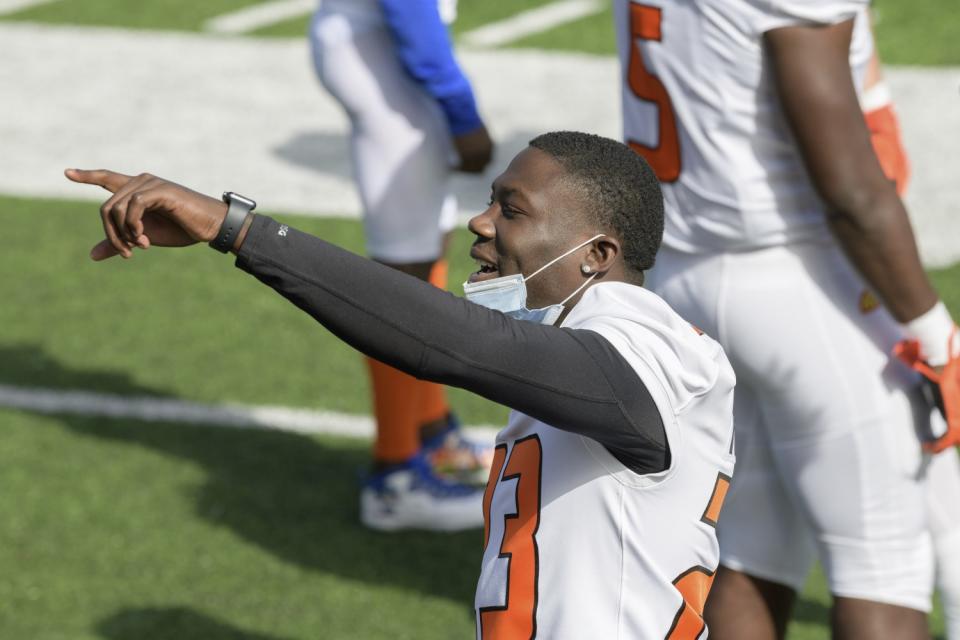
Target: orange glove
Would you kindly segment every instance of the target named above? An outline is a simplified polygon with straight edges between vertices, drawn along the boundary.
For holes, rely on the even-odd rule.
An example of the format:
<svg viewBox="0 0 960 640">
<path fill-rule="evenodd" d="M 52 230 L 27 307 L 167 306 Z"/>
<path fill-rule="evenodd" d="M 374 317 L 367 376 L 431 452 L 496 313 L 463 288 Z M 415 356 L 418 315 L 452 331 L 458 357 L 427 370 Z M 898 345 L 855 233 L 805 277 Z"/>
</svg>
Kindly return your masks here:
<svg viewBox="0 0 960 640">
<path fill-rule="evenodd" d="M 917 371 L 921 373 L 931 397 L 947 421 L 947 431 L 940 436 L 923 443 L 924 450 L 934 453 L 938 453 L 950 447 L 960 445 L 960 352 L 954 347 L 957 329 L 955 326 L 949 340 L 949 359 L 939 372 L 932 368 L 922 359 L 920 345 L 917 340 L 903 340 L 894 347 L 894 355 Z"/>
<path fill-rule="evenodd" d="M 869 110 L 864 113 L 874 149 L 885 175 L 896 183 L 897 194 L 903 196 L 910 176 L 910 167 L 906 152 L 902 144 L 899 122 L 892 104 L 888 102 L 882 106 Z"/>
</svg>

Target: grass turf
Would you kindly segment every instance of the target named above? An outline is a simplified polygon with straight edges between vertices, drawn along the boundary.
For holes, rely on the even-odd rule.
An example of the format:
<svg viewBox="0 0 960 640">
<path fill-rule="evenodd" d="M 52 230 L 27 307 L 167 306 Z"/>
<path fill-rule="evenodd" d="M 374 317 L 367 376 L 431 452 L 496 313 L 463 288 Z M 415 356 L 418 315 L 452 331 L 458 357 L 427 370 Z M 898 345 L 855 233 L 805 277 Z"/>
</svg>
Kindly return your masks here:
<svg viewBox="0 0 960 640">
<path fill-rule="evenodd" d="M 487 0 L 461 0 L 458 4 L 458 16 L 452 27 L 454 35 L 460 34 L 488 23 L 506 18 L 520 11 L 550 2 L 550 0 L 512 0 L 508 2 L 491 2 Z M 309 20 L 309 16 L 302 16 L 284 21 L 256 30 L 252 35 L 279 37 L 301 37 L 306 33 Z"/>
<path fill-rule="evenodd" d="M 262 0 L 206 0 L 199 2 L 192 0 L 147 0 L 136 2 L 128 0 L 58 0 L 42 4 L 8 15 L 4 19 L 87 26 L 95 25 L 139 29 L 156 29 L 197 31 L 202 30 L 205 21 L 215 16 L 260 3 Z"/>
<path fill-rule="evenodd" d="M 141 2 L 122 0 L 58 0 L 9 15 L 3 19 L 82 25 L 100 25 L 147 29 L 202 30 L 204 22 L 211 17 L 258 3 L 258 0 L 210 0 L 200 3 L 187 0 L 152 0 Z M 960 48 L 954 45 L 960 37 L 960 21 L 947 19 L 948 13 L 942 0 L 876 0 L 874 7 L 879 48 L 886 63 L 904 65 L 960 65 Z M 575 51 L 607 55 L 615 54 L 611 8 L 600 13 L 526 38 L 510 46 Z M 458 19 L 453 28 L 456 35 L 488 23 L 505 18 L 519 11 L 545 3 L 550 0 L 513 0 L 509 3 L 484 0 L 460 0 Z M 309 17 L 303 16 L 262 28 L 255 35 L 286 37 L 304 37 Z"/>
<path fill-rule="evenodd" d="M 333 639 L 468 638 L 473 622 L 471 605 L 483 533 L 383 535 L 362 529 L 356 517 L 356 476 L 365 459 L 364 443 L 266 432 L 241 432 L 169 424 L 143 424 L 72 417 L 45 417 L 0 411 L 5 444 L 0 451 L 0 507 L 5 515 L 0 521 L 0 634 L 1 638 L 148 640 L 287 640 L 323 637 Z"/>
<path fill-rule="evenodd" d="M 46 22 L 58 24 L 114 26 L 141 29 L 159 29 L 201 31 L 207 19 L 259 3 L 263 0 L 207 0 L 200 2 L 189 0 L 147 0 L 140 2 L 125 0 L 57 0 L 29 8 L 4 16 L 5 20 Z M 508 2 L 490 2 L 486 0 L 461 0 L 458 5 L 458 16 L 453 28 L 455 33 L 466 31 L 490 22 L 503 19 L 523 10 L 546 3 L 551 0 L 512 0 Z M 274 24 L 259 30 L 255 34 L 288 37 L 303 37 L 310 17 L 302 16 Z"/>
<path fill-rule="evenodd" d="M 919 65 L 960 65 L 960 20 L 956 20 L 956 13 L 940 0 L 875 0 L 873 4 L 878 46 L 884 61 L 890 64 Z"/>
</svg>

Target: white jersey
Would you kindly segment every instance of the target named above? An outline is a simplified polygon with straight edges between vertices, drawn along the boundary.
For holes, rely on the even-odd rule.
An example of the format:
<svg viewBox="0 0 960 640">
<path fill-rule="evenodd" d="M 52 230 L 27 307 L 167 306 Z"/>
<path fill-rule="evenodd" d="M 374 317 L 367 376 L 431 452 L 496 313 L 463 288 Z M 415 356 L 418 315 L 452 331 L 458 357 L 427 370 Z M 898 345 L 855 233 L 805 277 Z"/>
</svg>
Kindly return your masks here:
<svg viewBox="0 0 960 640">
<path fill-rule="evenodd" d="M 684 252 L 733 251 L 780 245 L 828 235 L 822 202 L 812 184 L 784 116 L 763 51 L 763 32 L 785 26 L 816 23 L 833 24 L 856 17 L 850 60 L 857 87 L 862 86 L 862 77 L 873 50 L 866 0 L 646 0 L 639 2 L 616 0 L 619 57 L 624 70 L 623 99 L 624 140 L 648 160 L 663 184 L 666 208 L 665 245 Z"/>
<path fill-rule="evenodd" d="M 563 327 L 590 330 L 603 335 L 632 366 L 656 402 L 664 423 L 671 453 L 670 469 L 658 474 L 640 475 L 626 468 L 597 441 L 561 430 L 514 411 L 506 428 L 498 434 L 495 459 L 484 501 L 485 549 L 476 596 L 477 638 L 484 640 L 524 638 L 694 639 L 705 630 L 701 612 L 719 560 L 715 526 L 733 469 L 732 416 L 734 374 L 720 346 L 687 323 L 654 293 L 626 283 L 607 283 L 591 286 L 563 323 Z"/>
</svg>

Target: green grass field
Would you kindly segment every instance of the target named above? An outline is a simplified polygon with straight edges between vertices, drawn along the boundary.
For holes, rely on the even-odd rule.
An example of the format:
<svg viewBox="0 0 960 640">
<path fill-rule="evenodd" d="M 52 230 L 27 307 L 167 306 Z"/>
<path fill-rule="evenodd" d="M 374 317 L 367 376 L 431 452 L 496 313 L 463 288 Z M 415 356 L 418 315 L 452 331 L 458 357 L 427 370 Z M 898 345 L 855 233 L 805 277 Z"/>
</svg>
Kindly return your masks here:
<svg viewBox="0 0 960 640">
<path fill-rule="evenodd" d="M 357 486 L 367 459 L 367 442 L 349 439 L 66 415 L 43 415 L 0 408 L 0 640 L 193 640 L 396 639 L 441 640 L 473 637 L 472 603 L 482 541 L 480 533 L 381 535 L 363 529 L 357 522 Z M 285 405 L 366 414 L 368 387 L 360 357 L 278 296 L 232 266 L 232 259 L 203 249 L 138 253 L 133 261 L 90 262 L 86 251 L 102 234 L 95 204 L 0 196 L 0 384 L 218 402 Z M 145 29 L 201 30 L 205 20 L 259 0 L 59 0 L 1 18 L 5 20 Z M 943 0 L 876 0 L 878 38 L 886 62 L 898 64 L 960 64 L 960 21 L 945 19 Z M 614 52 L 610 11 L 518 41 L 511 46 L 608 54 Z M 829 599 L 821 573 L 815 572 L 801 598 L 789 640 L 826 640 Z M 461 0 L 456 35 L 548 0 Z M 359 252 L 363 233 L 355 221 L 282 216 L 288 223 Z M 467 423 L 502 424 L 507 410 L 455 389 L 451 401 Z M 930 274 L 955 314 L 960 314 L 960 264 Z M 474 264 L 465 257 L 470 238 L 460 231 L 452 248 L 450 288 L 456 291 Z M 260 30 L 254 36 L 304 37 L 305 16 Z M 940 638 L 944 627 L 937 610 L 932 626 Z"/>
<path fill-rule="evenodd" d="M 4 439 L 0 461 L 0 506 L 5 514 L 0 529 L 0 637 L 7 639 L 215 640 L 219 639 L 396 638 L 465 638 L 472 627 L 472 591 L 475 583 L 481 534 L 387 536 L 366 531 L 356 523 L 356 478 L 366 456 L 363 443 L 265 432 L 243 432 L 167 424 L 144 425 L 120 421 L 27 415 L 0 410 Z"/>
</svg>

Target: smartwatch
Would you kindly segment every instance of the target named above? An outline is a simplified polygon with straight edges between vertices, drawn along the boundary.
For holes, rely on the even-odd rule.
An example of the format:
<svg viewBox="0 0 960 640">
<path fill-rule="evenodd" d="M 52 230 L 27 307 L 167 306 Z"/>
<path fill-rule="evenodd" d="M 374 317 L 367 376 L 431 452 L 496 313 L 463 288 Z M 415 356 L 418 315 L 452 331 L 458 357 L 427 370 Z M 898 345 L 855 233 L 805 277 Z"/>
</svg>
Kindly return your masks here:
<svg viewBox="0 0 960 640">
<path fill-rule="evenodd" d="M 209 246 L 223 253 L 227 253 L 232 247 L 247 215 L 256 208 L 256 201 L 233 192 L 224 192 L 222 198 L 228 206 L 227 213 L 215 239 L 209 243 Z"/>
</svg>

